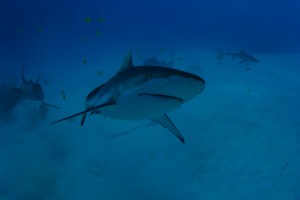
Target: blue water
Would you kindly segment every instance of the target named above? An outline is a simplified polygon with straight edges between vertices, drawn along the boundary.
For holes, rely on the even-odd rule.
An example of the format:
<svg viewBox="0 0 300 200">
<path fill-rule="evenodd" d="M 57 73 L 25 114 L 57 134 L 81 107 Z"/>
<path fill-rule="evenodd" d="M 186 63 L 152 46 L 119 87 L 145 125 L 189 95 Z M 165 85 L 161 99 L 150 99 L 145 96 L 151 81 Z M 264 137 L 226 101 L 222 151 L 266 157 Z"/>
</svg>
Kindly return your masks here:
<svg viewBox="0 0 300 200">
<path fill-rule="evenodd" d="M 240 199 L 300 200 L 300 129 L 299 125 L 300 73 L 300 0 L 274 1 L 267 0 L 222 1 L 218 0 L 202 1 L 191 0 L 185 1 L 129 1 L 111 0 L 97 1 L 93 0 L 79 1 L 38 0 L 18 1 L 0 0 L 0 7 L 0 156 L 0 200 L 97 199 L 189 199 L 193 200 Z M 92 89 L 104 83 L 118 71 L 126 54 L 132 49 L 134 65 L 142 65 L 144 60 L 154 57 L 166 63 L 173 59 L 172 67 L 201 76 L 207 82 L 204 91 L 178 109 L 168 114 L 187 141 L 183 144 L 166 129 L 148 120 L 127 121 L 115 120 L 98 115 L 88 116 L 84 126 L 80 127 L 80 119 L 76 118 L 49 127 L 51 122 L 83 110 L 86 96 Z M 45 97 L 44 101 L 62 108 L 41 107 L 41 102 L 18 98 L 11 88 L 19 88 L 21 84 L 21 68 L 25 64 L 24 77 L 35 82 L 39 78 Z M 239 53 L 241 49 L 258 59 L 259 63 L 239 63 L 242 59 L 233 59 L 225 53 L 232 52 Z M 225 55 L 221 60 L 215 48 L 224 51 Z"/>
</svg>

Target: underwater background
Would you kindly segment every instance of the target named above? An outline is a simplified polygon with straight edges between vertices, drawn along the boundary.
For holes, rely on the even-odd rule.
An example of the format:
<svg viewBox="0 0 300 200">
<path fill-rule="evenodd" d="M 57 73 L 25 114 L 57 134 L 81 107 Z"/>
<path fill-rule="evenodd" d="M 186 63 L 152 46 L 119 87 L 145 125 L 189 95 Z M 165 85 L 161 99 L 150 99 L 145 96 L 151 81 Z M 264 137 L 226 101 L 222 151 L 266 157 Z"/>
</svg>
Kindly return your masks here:
<svg viewBox="0 0 300 200">
<path fill-rule="evenodd" d="M 36 0 L 0 0 L 0 180 L 0 200 L 121 199 L 186 199 L 193 200 L 238 199 L 300 200 L 300 36 L 300 0 L 277 1 L 265 0 L 188 0 L 184 1 L 156 0 L 149 1 L 93 0 L 78 1 Z M 50 126 L 51 122 L 83 110 L 86 96 L 93 89 L 104 83 L 118 71 L 126 54 L 132 49 L 134 66 L 143 65 L 148 58 L 155 58 L 166 64 L 171 60 L 173 68 L 193 73 L 203 78 L 207 82 L 204 91 L 195 98 L 168 114 L 187 141 L 183 144 L 166 129 L 148 120 L 126 121 L 109 119 L 99 115 L 88 116 L 84 126 L 80 127 L 80 117 Z M 15 92 L 22 84 L 21 71 L 24 64 L 24 78 L 39 82 L 43 89 L 45 102 L 62 108 L 41 107 L 41 102 L 20 98 Z M 232 52 L 240 55 L 241 49 L 260 61 L 246 60 L 240 56 L 230 56 Z"/>
</svg>

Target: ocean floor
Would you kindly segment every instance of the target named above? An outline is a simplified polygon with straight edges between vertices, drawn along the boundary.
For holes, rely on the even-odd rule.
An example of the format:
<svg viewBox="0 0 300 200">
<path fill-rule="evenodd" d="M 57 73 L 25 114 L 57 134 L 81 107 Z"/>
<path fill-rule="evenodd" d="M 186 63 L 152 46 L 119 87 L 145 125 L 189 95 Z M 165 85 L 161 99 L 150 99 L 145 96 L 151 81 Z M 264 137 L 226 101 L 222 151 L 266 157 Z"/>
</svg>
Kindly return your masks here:
<svg viewBox="0 0 300 200">
<path fill-rule="evenodd" d="M 14 108 L 12 121 L 2 123 L 0 129 L 0 200 L 70 199 L 74 200 L 119 199 L 185 199 L 194 200 L 237 199 L 300 200 L 300 113 L 300 67 L 300 55 L 278 54 L 266 54 L 256 55 L 262 62 L 257 64 L 239 64 L 238 60 L 227 58 L 220 63 L 216 60 L 214 50 L 202 52 L 180 52 L 180 57 L 175 56 L 174 68 L 192 72 L 204 78 L 206 82 L 206 88 L 200 95 L 169 115 L 185 138 L 186 144 L 182 143 L 164 128 L 150 121 L 123 121 L 108 119 L 98 115 L 88 116 L 84 127 L 79 126 L 81 117 L 50 126 L 50 122 L 83 110 L 86 94 L 112 76 L 118 69 L 118 63 L 122 63 L 123 58 L 121 54 L 112 61 L 107 58 L 106 66 L 115 65 L 111 69 L 98 72 L 96 68 L 80 68 L 72 73 L 58 73 L 58 70 L 53 70 L 41 79 L 47 102 L 61 106 L 60 110 L 49 108 L 47 119 L 40 119 L 36 112 L 39 107 L 38 103 L 26 101 Z M 141 60 L 134 56 L 134 63 L 140 66 Z M 168 61 L 171 57 L 167 55 L 161 59 Z M 62 90 L 66 98 L 62 99 Z"/>
</svg>

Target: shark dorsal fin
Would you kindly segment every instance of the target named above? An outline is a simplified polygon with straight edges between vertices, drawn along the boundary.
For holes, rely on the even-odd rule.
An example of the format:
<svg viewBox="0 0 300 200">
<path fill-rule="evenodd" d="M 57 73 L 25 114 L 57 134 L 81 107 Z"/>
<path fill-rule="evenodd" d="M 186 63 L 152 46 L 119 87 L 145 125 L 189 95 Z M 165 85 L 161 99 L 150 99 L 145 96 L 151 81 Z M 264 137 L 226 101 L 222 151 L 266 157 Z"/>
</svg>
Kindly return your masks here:
<svg viewBox="0 0 300 200">
<path fill-rule="evenodd" d="M 241 49 L 240 52 L 242 54 L 246 54 L 245 50 L 243 49 Z"/>
<path fill-rule="evenodd" d="M 132 56 L 132 52 L 131 49 L 124 59 L 121 67 L 118 72 L 121 72 L 128 68 L 129 68 L 133 67 Z"/>
</svg>

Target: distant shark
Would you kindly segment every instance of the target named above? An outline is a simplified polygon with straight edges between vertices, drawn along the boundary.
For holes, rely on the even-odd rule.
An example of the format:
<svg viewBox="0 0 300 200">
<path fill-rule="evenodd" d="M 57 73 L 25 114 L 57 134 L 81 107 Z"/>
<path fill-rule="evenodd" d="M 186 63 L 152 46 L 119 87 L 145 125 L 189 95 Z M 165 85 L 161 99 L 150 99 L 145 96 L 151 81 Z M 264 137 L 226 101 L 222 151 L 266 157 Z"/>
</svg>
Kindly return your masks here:
<svg viewBox="0 0 300 200">
<path fill-rule="evenodd" d="M 161 61 L 157 59 L 155 55 L 154 54 L 151 58 L 147 59 L 144 60 L 143 63 L 145 66 L 161 66 L 166 67 L 173 68 L 173 63 L 174 57 L 172 53 L 172 57 L 170 61 L 168 62 Z"/>
<path fill-rule="evenodd" d="M 25 63 L 22 67 L 21 73 L 22 79 L 22 83 L 20 89 L 21 90 L 23 95 L 22 94 L 23 98 L 28 100 L 41 102 L 44 105 L 55 108 L 59 109 L 59 107 L 49 104 L 44 102 L 44 95 L 43 90 L 40 84 L 39 83 L 39 77 L 38 77 L 36 82 L 34 82 L 31 80 L 26 80 L 24 76 L 24 71 Z"/>
<path fill-rule="evenodd" d="M 21 74 L 21 78 L 22 82 L 20 86 L 15 86 L 10 77 L 8 71 L 2 71 L 3 73 L 1 76 L 1 81 L 5 80 L 4 81 L 0 86 L 0 118 L 1 120 L 5 120 L 9 119 L 14 108 L 21 102 L 25 99 L 25 100 L 36 101 L 41 103 L 41 105 L 38 110 L 40 115 L 47 112 L 46 106 L 54 107 L 55 108 L 60 108 L 56 106 L 54 106 L 44 102 L 44 96 L 42 88 L 37 79 L 37 82 L 30 81 L 32 80 L 27 81 L 24 76 L 24 67 L 25 65 L 22 66 Z"/>
<path fill-rule="evenodd" d="M 222 60 L 224 56 L 228 56 L 232 58 L 233 59 L 238 59 L 241 61 L 239 62 L 240 64 L 245 63 L 249 64 L 252 63 L 260 63 L 260 61 L 256 58 L 254 56 L 250 55 L 247 53 L 242 49 L 241 48 L 240 52 L 232 53 L 225 53 L 218 49 L 216 49 L 217 53 L 217 56 L 218 60 Z"/>
<path fill-rule="evenodd" d="M 83 111 L 62 119 L 56 121 L 50 124 L 55 124 L 62 121 L 82 115 L 81 124 L 82 126 L 86 120 L 87 113 L 96 114 L 101 114 L 108 117 L 118 119 L 128 120 L 149 119 L 154 121 L 166 128 L 176 136 L 184 143 L 184 139 L 182 135 L 170 119 L 170 118 L 165 114 L 178 108 L 184 103 L 195 97 L 204 89 L 205 81 L 200 77 L 194 74 L 166 67 L 158 66 L 138 66 L 134 67 L 132 61 L 132 54 L 131 50 L 125 58 L 119 72 L 106 82 L 93 90 L 87 96 L 85 104 L 86 109 Z"/>
</svg>

